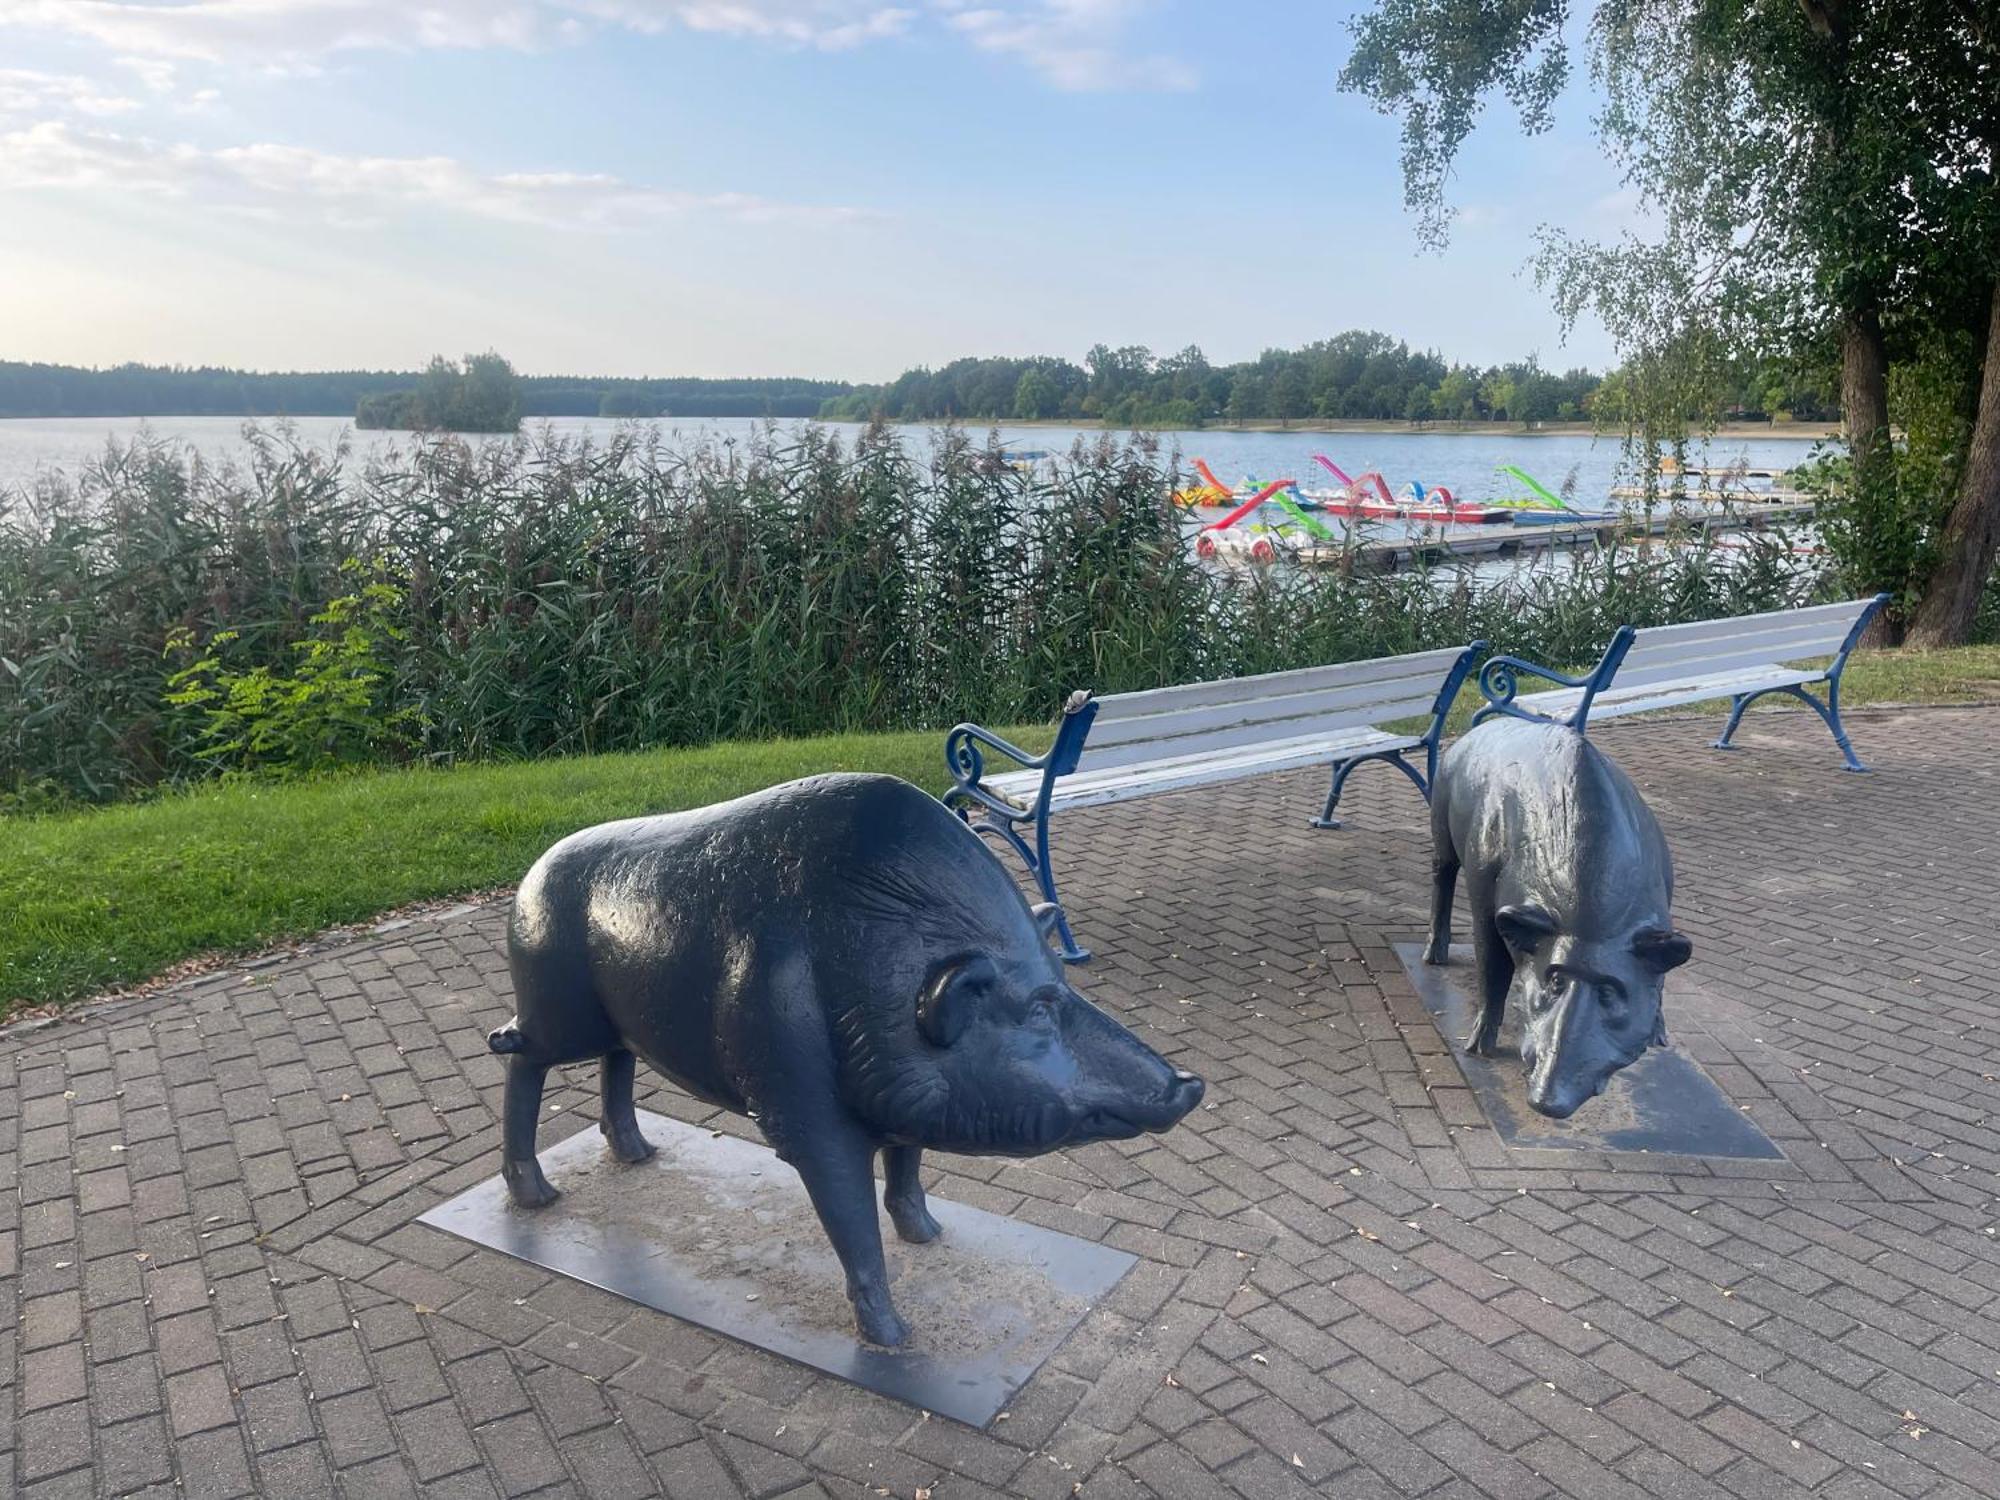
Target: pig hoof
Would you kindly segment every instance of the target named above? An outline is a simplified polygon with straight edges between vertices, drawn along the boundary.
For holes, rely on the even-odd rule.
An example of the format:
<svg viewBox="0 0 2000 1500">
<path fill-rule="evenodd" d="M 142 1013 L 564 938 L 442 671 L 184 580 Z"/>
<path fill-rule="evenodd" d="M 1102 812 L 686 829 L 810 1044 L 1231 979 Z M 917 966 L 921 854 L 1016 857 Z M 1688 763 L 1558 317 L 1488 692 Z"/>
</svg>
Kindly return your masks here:
<svg viewBox="0 0 2000 1500">
<path fill-rule="evenodd" d="M 909 1339 L 911 1331 L 908 1325 L 895 1310 L 884 1293 L 877 1299 L 860 1300 L 856 1302 L 857 1321 L 861 1335 L 868 1342 L 879 1346 L 892 1348 L 901 1346 Z"/>
<path fill-rule="evenodd" d="M 1469 1053 L 1480 1056 L 1493 1056 L 1498 1048 L 1498 1037 L 1496 1032 L 1490 1032 L 1482 1028 L 1467 1038 L 1464 1044 Z"/>
<path fill-rule="evenodd" d="M 629 1129 L 604 1130 L 608 1148 L 615 1159 L 624 1164 L 635 1164 L 653 1157 L 656 1148 L 634 1127 Z"/>
<path fill-rule="evenodd" d="M 1435 966 L 1444 966 L 1449 964 L 1449 948 L 1434 944 L 1427 947 L 1423 955 L 1423 962 L 1428 965 Z"/>
<path fill-rule="evenodd" d="M 515 1205 L 523 1209 L 538 1209 L 548 1206 L 560 1195 L 547 1180 L 536 1162 L 521 1168 L 508 1168 L 503 1173 L 511 1198 Z"/>
<path fill-rule="evenodd" d="M 922 1202 L 902 1203 L 891 1201 L 886 1206 L 900 1238 L 907 1242 L 917 1244 L 929 1243 L 941 1235 L 941 1227 Z"/>
</svg>

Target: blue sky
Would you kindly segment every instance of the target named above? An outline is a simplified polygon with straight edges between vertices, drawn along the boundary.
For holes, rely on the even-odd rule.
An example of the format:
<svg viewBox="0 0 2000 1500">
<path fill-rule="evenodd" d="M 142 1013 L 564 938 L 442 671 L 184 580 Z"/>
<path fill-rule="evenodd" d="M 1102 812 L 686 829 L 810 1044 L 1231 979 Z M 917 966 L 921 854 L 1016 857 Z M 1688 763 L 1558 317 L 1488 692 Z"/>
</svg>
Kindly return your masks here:
<svg viewBox="0 0 2000 1500">
<path fill-rule="evenodd" d="M 1552 134 L 1526 140 L 1503 105 L 1464 155 L 1452 196 L 1462 212 L 1441 255 L 1420 249 L 1433 232 L 1402 209 L 1396 124 L 1334 88 L 1356 5 L 1277 0 L 124 0 L 0 0 L 0 356 L 103 364 L 126 359 L 281 368 L 413 366 L 433 354 L 497 347 L 527 372 L 824 376 L 871 380 L 964 354 L 1081 353 L 1097 340 L 1172 350 L 1192 341 L 1223 362 L 1361 325 L 1479 363 L 1538 353 L 1548 365 L 1607 364 L 1612 350 L 1594 327 L 1563 342 L 1546 300 L 1522 271 L 1538 223 L 1613 233 L 1631 218 L 1627 201 L 1590 140 L 1588 95 L 1574 89 Z"/>
</svg>

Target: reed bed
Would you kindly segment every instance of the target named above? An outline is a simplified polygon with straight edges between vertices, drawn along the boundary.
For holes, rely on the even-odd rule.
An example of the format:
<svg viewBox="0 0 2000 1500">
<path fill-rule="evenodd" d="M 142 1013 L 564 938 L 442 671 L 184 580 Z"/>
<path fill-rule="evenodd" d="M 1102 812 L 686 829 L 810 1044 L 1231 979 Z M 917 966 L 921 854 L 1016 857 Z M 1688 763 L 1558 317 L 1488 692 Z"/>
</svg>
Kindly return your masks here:
<svg viewBox="0 0 2000 1500">
<path fill-rule="evenodd" d="M 1144 439 L 1081 443 L 1061 461 L 1023 473 L 992 443 L 953 431 L 917 444 L 881 428 L 846 443 L 823 429 L 772 429 L 752 440 L 674 451 L 633 433 L 602 444 L 537 435 L 480 444 L 431 439 L 364 464 L 262 432 L 240 465 L 209 467 L 173 445 L 141 441 L 25 493 L 0 494 L 0 806 L 113 800 L 226 772 L 307 770 L 348 761 L 444 764 L 848 731 L 1048 720 L 1071 688 L 1113 691 L 1420 649 L 1475 638 L 1554 662 L 1590 660 L 1612 629 L 1805 603 L 1828 583 L 1780 545 L 1614 547 L 1488 581 L 1466 574 L 1214 573 L 1194 562 L 1168 497 L 1178 462 Z M 229 712 L 304 713 L 299 732 L 261 746 L 223 722 Z"/>
</svg>

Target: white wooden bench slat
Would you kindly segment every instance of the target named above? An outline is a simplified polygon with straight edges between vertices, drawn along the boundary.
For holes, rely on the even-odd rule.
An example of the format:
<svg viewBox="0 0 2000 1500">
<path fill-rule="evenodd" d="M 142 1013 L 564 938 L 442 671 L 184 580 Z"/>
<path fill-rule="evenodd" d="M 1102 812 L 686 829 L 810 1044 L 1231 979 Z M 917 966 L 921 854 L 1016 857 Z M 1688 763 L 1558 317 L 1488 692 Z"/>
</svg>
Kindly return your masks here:
<svg viewBox="0 0 2000 1500">
<path fill-rule="evenodd" d="M 1591 719 L 1607 718 L 1754 691 L 1767 687 L 1809 684 L 1823 679 L 1825 672 L 1817 669 L 1794 670 L 1766 665 L 1707 675 L 1688 677 L 1672 682 L 1626 686 L 1621 680 L 1598 694 L 1591 708 Z M 1582 698 L 1582 689 L 1564 689 L 1522 696 L 1515 700 L 1518 706 L 1552 717 L 1565 716 Z"/>
<path fill-rule="evenodd" d="M 1429 715 L 1438 687 L 1432 682 L 1424 696 L 1373 704 L 1365 716 L 1342 712 L 1274 721 L 1239 722 L 1219 729 L 1167 739 L 1139 741 L 1099 748 L 1086 743 L 1076 775 L 1169 759 L 1180 759 L 1243 746 L 1304 739 L 1327 739 L 1349 729 L 1370 727 L 1395 720 Z"/>
<path fill-rule="evenodd" d="M 1802 643 L 1826 643 L 1821 654 L 1831 654 L 1843 643 L 1852 626 L 1852 619 L 1821 620 L 1766 624 L 1755 629 L 1707 636 L 1694 640 L 1657 636 L 1646 630 L 1638 631 L 1626 659 L 1628 665 L 1637 661 L 1698 659 L 1726 652 L 1763 648 L 1775 653 L 1798 649 Z"/>
<path fill-rule="evenodd" d="M 1209 705 L 1094 724 L 1088 745 L 1100 749 L 1138 742 L 1162 742 L 1220 727 L 1262 722 L 1279 726 L 1283 720 L 1337 720 L 1354 723 L 1374 723 L 1385 717 L 1383 710 L 1417 699 L 1425 706 L 1418 711 L 1428 713 L 1440 688 L 1437 673 L 1421 678 L 1401 678 L 1272 696 L 1247 702 Z"/>
<path fill-rule="evenodd" d="M 1093 736 L 1123 719 L 1187 708 L 1380 681 L 1414 679 L 1428 676 L 1434 689 L 1464 650 L 1460 647 L 1393 657 L 1171 687 L 1099 698 Z"/>
<path fill-rule="evenodd" d="M 1795 666 L 1826 661 L 1837 653 L 1840 642 L 1794 642 L 1774 648 L 1763 646 L 1671 661 L 1653 657 L 1634 666 L 1630 656 L 1615 676 L 1614 688 L 1638 687 L 1690 678 L 1717 676 L 1744 668 L 1755 667 Z"/>
<path fill-rule="evenodd" d="M 1823 624 L 1840 640 L 1857 617 L 1870 607 L 1873 600 L 1858 600 L 1834 604 L 1676 625 L 1648 627 L 1638 631 L 1632 652 L 1640 651 L 1641 645 L 1676 648 L 1720 637 L 1754 635 L 1762 631 L 1783 631 Z"/>
<path fill-rule="evenodd" d="M 1140 796 L 1324 763 L 1357 752 L 1415 748 L 1422 740 L 1358 727 L 1337 735 L 1315 735 L 1287 741 L 1266 741 L 1219 752 L 1155 761 L 1093 773 L 1084 771 L 1057 780 L 1051 795 L 1051 808 L 1073 808 L 1117 802 Z M 987 779 L 982 785 L 1024 809 L 1030 805 L 1041 787 L 1040 772 L 1025 772 Z"/>
</svg>

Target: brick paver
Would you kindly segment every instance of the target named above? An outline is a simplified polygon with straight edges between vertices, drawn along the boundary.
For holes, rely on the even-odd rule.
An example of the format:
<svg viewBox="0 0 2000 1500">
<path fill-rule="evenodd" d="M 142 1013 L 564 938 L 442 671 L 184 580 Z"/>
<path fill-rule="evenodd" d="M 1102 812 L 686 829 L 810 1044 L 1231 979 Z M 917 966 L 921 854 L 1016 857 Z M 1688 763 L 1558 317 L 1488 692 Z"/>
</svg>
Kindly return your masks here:
<svg viewBox="0 0 2000 1500">
<path fill-rule="evenodd" d="M 1817 1496 L 1963 1500 L 2000 1493 L 2000 883 L 2000 709 L 1855 714 L 1874 777 L 1845 776 L 1815 720 L 1758 715 L 1737 756 L 1706 752 L 1704 726 L 1667 720 L 1603 726 L 1597 740 L 1637 776 L 1674 841 L 1695 961 L 1668 993 L 1674 1033 L 1788 1154 L 1782 1165 L 1506 1149 L 1496 1141 L 1390 950 L 1422 930 L 1426 851 L 1421 807 L 1398 777 L 1360 778 L 1344 832 L 1308 830 L 1319 780 L 1306 774 L 1069 816 L 1059 832 L 1075 917 L 1100 956 L 1082 978 L 1089 992 L 1211 1083 L 1207 1106 L 1173 1134 L 1022 1163 L 938 1160 L 937 1192 L 1132 1250 L 1142 1261 L 986 1434 L 937 1419 L 414 1225 L 417 1214 L 495 1169 L 500 1068 L 482 1038 L 509 1010 L 499 907 L 414 922 L 312 957 L 235 970 L 0 1042 L 0 1465 L 19 1495 L 520 1496 L 1214 1496 Z M 594 1075 L 579 1069 L 549 1100 L 581 1128 L 595 1111 Z M 645 1106 L 698 1121 L 707 1113 L 656 1085 Z"/>
</svg>

